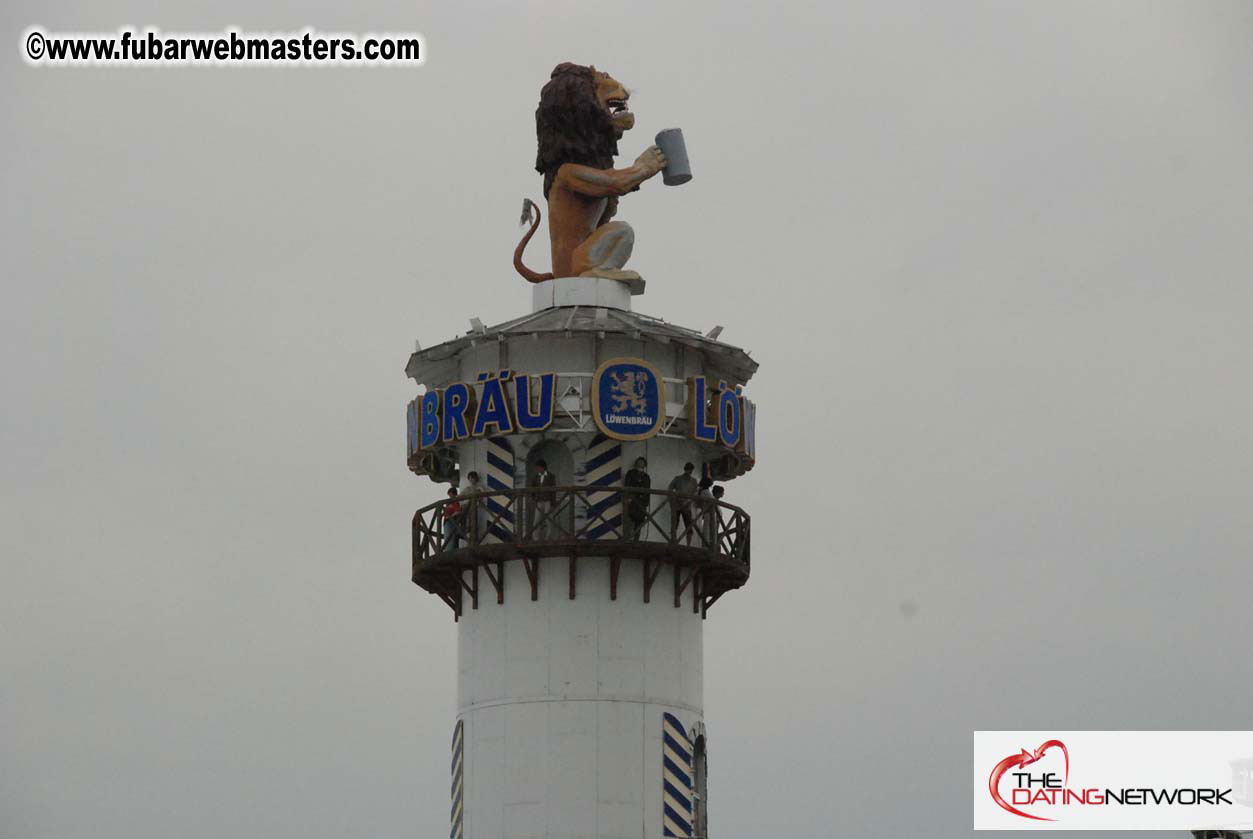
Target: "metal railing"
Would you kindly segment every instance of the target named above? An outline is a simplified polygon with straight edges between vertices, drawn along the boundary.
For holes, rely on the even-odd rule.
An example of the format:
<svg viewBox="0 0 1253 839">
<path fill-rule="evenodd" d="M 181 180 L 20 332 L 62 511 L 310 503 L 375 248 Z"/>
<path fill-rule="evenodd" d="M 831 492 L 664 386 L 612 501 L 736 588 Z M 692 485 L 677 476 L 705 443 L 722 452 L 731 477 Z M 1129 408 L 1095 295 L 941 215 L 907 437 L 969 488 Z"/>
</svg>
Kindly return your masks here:
<svg viewBox="0 0 1253 839">
<path fill-rule="evenodd" d="M 459 511 L 450 514 L 452 499 L 439 501 L 419 509 L 413 517 L 413 555 L 415 566 L 446 556 L 462 556 L 514 547 L 521 553 L 565 553 L 574 548 L 582 552 L 601 547 L 615 554 L 631 553 L 636 545 L 645 553 L 704 554 L 701 558 L 728 560 L 749 570 L 749 515 L 738 507 L 713 499 L 665 491 L 618 486 L 564 486 L 486 491 L 458 497 Z"/>
</svg>

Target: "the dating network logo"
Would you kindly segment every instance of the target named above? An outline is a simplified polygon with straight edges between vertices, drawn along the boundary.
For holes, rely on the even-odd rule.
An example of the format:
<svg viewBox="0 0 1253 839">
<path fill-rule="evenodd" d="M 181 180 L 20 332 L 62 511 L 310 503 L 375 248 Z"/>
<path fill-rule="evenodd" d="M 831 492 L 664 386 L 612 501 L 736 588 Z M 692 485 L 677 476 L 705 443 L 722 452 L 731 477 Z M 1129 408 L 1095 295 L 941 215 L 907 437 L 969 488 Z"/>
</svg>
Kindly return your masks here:
<svg viewBox="0 0 1253 839">
<path fill-rule="evenodd" d="M 1173 787 L 1163 786 L 1070 786 L 1070 760 L 1068 747 L 1059 739 L 1046 739 L 1032 751 L 1023 748 L 997 762 L 989 775 L 988 790 L 993 800 L 1000 808 L 1022 818 L 1040 821 L 1058 821 L 1058 819 L 1021 809 L 1027 807 L 1125 807 L 1223 805 L 1233 805 L 1231 788 L 1196 786 Z M 1049 808 L 1050 815 L 1061 815 L 1063 811 Z M 1003 792 L 1008 789 L 1008 800 Z M 1038 765 L 1047 758 L 1047 764 Z"/>
<path fill-rule="evenodd" d="M 1253 759 L 1239 758 L 1253 753 L 1253 731 L 1109 731 L 1038 729 L 1013 731 L 974 731 L 972 772 L 973 824 L 975 830 L 1049 830 L 1062 829 L 1192 830 L 1201 825 L 1216 829 L 1253 831 Z"/>
</svg>

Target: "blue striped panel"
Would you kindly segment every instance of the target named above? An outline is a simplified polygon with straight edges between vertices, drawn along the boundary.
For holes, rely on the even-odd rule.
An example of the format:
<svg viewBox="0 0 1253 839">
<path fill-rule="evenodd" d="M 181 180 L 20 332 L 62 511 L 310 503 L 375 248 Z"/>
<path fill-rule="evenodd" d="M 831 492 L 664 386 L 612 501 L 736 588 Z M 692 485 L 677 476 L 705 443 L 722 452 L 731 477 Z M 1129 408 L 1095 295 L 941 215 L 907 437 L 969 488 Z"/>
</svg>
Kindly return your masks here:
<svg viewBox="0 0 1253 839">
<path fill-rule="evenodd" d="M 589 453 L 589 457 L 585 464 L 585 468 L 588 473 L 592 473 L 607 462 L 615 458 L 620 457 L 620 445 L 606 446 L 598 446 L 596 440 L 594 439 Z M 598 435 L 599 439 L 603 442 L 608 438 Z"/>
<path fill-rule="evenodd" d="M 450 830 L 450 839 L 464 839 L 464 745 L 463 741 L 464 729 L 463 721 L 459 720 L 455 725 L 452 743 L 452 761 L 451 770 L 452 774 L 451 797 Z"/>
<path fill-rule="evenodd" d="M 590 442 L 584 467 L 584 483 L 590 487 L 620 487 L 622 480 L 622 443 L 597 433 Z M 621 492 L 589 492 L 586 515 L 589 526 L 584 538 L 597 539 L 613 533 L 622 527 Z"/>
<path fill-rule="evenodd" d="M 692 837 L 693 791 L 692 743 L 679 719 L 672 714 L 666 712 L 663 716 L 663 805 L 662 812 L 663 830 L 662 835 L 666 837 Z"/>
<path fill-rule="evenodd" d="M 511 444 L 504 436 L 486 439 L 487 461 L 486 487 L 490 491 L 510 490 L 514 488 L 514 455 Z M 513 511 L 505 509 L 504 499 L 489 497 L 486 502 L 486 521 L 493 521 L 500 514 L 500 521 L 489 529 L 488 535 L 502 541 L 512 541 Z"/>
<path fill-rule="evenodd" d="M 492 472 L 499 474 L 507 474 L 511 473 L 513 465 L 511 461 L 504 458 L 489 446 L 487 453 L 487 458 L 489 466 L 489 482 Z"/>
</svg>

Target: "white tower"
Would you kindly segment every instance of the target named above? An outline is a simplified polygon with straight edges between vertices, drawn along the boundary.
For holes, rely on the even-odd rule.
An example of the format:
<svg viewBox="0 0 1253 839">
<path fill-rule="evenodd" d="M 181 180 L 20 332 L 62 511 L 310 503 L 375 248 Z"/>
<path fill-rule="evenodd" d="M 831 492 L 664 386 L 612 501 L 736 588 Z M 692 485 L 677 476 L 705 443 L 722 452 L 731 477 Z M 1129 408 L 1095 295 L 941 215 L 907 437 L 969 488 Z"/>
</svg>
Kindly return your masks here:
<svg viewBox="0 0 1253 839">
<path fill-rule="evenodd" d="M 704 836 L 707 806 L 702 655 L 703 622 L 709 608 L 725 591 L 742 586 L 749 576 L 749 515 L 730 504 L 668 492 L 671 481 L 693 463 L 692 477 L 727 482 L 753 467 L 756 411 L 741 390 L 757 366 L 744 351 L 693 331 L 632 312 L 629 288 L 618 281 L 588 277 L 551 280 L 534 286 L 532 313 L 488 329 L 477 322 L 465 336 L 413 353 L 405 372 L 426 389 L 408 407 L 409 466 L 417 473 L 458 487 L 460 509 L 446 507 L 447 486 L 414 515 L 413 581 L 448 604 L 457 623 L 458 701 L 452 740 L 451 837 L 469 839 L 516 837 L 651 839 L 666 836 Z M 652 486 L 645 491 L 628 472 L 642 456 Z M 539 461 L 554 478 L 536 488 Z M 471 471 L 480 477 L 478 494 L 469 483 Z"/>
</svg>

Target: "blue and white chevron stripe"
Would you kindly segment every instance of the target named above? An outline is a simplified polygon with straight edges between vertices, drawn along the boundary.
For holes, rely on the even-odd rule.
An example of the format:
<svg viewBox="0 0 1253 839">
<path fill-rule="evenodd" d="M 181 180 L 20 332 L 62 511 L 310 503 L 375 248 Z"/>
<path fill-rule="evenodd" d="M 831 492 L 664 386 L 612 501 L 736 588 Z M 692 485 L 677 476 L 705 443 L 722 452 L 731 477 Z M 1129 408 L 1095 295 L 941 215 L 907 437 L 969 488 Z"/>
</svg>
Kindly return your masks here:
<svg viewBox="0 0 1253 839">
<path fill-rule="evenodd" d="M 671 713 L 664 713 L 663 721 L 663 837 L 691 837 L 693 818 L 693 745 L 679 719 Z"/>
<path fill-rule="evenodd" d="M 487 463 L 486 476 L 486 486 L 489 491 L 512 490 L 514 486 L 515 459 L 512 447 L 506 437 L 494 437 L 486 440 Z M 501 541 L 511 541 L 514 522 L 514 512 L 505 508 L 504 498 L 489 496 L 486 503 L 486 522 L 495 521 L 499 512 L 499 521 L 489 529 L 488 536 Z"/>
<path fill-rule="evenodd" d="M 460 719 L 456 724 L 452 742 L 452 758 L 451 771 L 452 775 L 451 798 L 451 816 L 450 839 L 463 839 L 464 834 L 463 814 L 464 784 L 463 742 L 464 724 Z"/>
<path fill-rule="evenodd" d="M 622 447 L 621 442 L 596 433 L 589 445 L 584 466 L 584 484 L 589 487 L 616 487 L 622 484 Z M 622 497 L 620 492 L 592 492 L 588 493 L 588 507 L 586 511 L 587 530 L 583 537 L 587 539 L 598 539 L 616 530 L 620 530 L 622 525 Z"/>
</svg>

